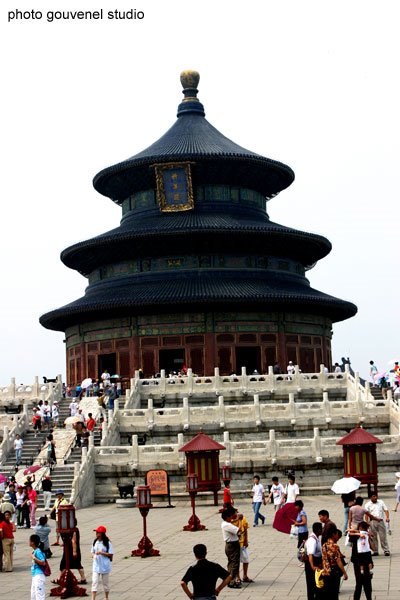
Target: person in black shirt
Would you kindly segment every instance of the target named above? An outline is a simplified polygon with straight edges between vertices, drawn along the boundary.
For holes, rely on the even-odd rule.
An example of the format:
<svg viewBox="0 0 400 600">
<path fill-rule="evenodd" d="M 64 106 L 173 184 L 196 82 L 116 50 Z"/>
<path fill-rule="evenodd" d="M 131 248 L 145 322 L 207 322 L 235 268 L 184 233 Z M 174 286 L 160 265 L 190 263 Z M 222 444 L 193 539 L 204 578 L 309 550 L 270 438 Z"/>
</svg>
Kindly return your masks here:
<svg viewBox="0 0 400 600">
<path fill-rule="evenodd" d="M 218 596 L 220 592 L 231 580 L 231 576 L 228 571 L 218 564 L 211 562 L 206 559 L 207 549 L 204 544 L 196 544 L 193 549 L 197 562 L 189 568 L 182 579 L 181 584 L 182 589 L 190 599 L 198 600 L 202 599 L 207 600 L 214 600 Z M 216 588 L 217 579 L 222 579 L 222 583 Z M 187 587 L 190 581 L 193 586 L 193 592 Z"/>
</svg>

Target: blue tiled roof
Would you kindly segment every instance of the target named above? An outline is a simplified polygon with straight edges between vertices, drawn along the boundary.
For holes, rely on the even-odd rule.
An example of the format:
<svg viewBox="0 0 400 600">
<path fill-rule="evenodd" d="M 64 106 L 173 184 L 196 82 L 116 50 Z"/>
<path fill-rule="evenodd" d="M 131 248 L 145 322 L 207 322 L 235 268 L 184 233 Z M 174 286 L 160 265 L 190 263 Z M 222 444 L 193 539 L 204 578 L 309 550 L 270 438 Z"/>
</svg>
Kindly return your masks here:
<svg viewBox="0 0 400 600">
<path fill-rule="evenodd" d="M 87 275 L 95 268 L 121 257 L 152 255 L 167 244 L 170 252 L 174 246 L 179 253 L 184 248 L 186 253 L 204 251 L 213 247 L 217 251 L 228 251 L 229 245 L 237 244 L 245 238 L 246 247 L 251 251 L 252 244 L 256 245 L 252 251 L 264 253 L 269 252 L 275 256 L 291 257 L 295 251 L 297 260 L 308 266 L 326 256 L 331 250 L 331 243 L 322 236 L 293 229 L 269 221 L 265 213 L 258 218 L 241 216 L 233 214 L 188 212 L 168 214 L 162 214 L 156 210 L 99 236 L 76 244 L 64 250 L 61 255 L 63 263 Z"/>
<path fill-rule="evenodd" d="M 122 201 L 134 192 L 154 187 L 154 171 L 148 167 L 156 163 L 179 161 L 194 161 L 192 176 L 196 184 L 228 182 L 232 185 L 239 185 L 259 191 L 268 198 L 289 186 L 294 181 L 294 173 L 287 165 L 259 155 L 240 146 L 223 135 L 205 119 L 201 113 L 183 113 L 175 123 L 160 139 L 144 150 L 124 161 L 103 170 L 94 177 L 93 184 L 97 191 L 117 201 Z"/>
<path fill-rule="evenodd" d="M 354 315 L 357 311 L 356 307 L 352 304 L 323 293 L 308 286 L 307 280 L 296 277 L 253 273 L 249 270 L 244 273 L 230 272 L 192 272 L 157 275 L 144 274 L 133 276 L 128 280 L 115 280 L 94 285 L 88 288 L 85 296 L 61 308 L 42 316 L 41 324 L 51 329 L 63 330 L 70 324 L 113 315 L 133 315 L 142 313 L 144 308 L 159 311 L 166 309 L 177 311 L 198 307 L 203 310 L 211 310 L 223 307 L 227 311 L 239 306 L 248 310 L 262 310 L 297 311 L 327 316 L 334 321 L 340 321 Z"/>
</svg>

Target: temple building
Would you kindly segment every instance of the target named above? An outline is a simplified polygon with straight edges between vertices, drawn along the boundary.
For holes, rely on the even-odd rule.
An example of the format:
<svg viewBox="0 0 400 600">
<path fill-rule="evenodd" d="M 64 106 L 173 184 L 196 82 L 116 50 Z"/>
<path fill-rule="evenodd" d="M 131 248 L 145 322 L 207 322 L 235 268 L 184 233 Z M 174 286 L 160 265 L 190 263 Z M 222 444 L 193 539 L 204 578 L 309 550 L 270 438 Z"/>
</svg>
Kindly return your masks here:
<svg viewBox="0 0 400 600">
<path fill-rule="evenodd" d="M 288 166 L 245 149 L 224 136 L 205 119 L 204 107 L 197 97 L 199 74 L 190 70 L 181 74 L 184 98 L 178 108 L 177 121 L 158 141 L 129 159 L 107 168 L 96 175 L 93 182 L 95 189 L 123 208 L 119 227 L 65 249 L 60 256 L 65 265 L 79 272 L 89 280 L 84 296 L 73 302 L 43 315 L 39 320 L 44 327 L 65 332 L 67 359 L 67 383 L 73 384 L 87 377 L 98 377 L 106 369 L 123 377 L 132 377 L 135 370 L 141 368 L 147 377 L 161 370 L 178 371 L 185 365 L 198 375 L 211 374 L 217 365 L 223 375 L 240 371 L 241 367 L 262 372 L 278 362 L 284 370 L 290 359 L 305 372 L 318 372 L 321 364 L 331 365 L 332 324 L 354 316 L 357 306 L 312 288 L 305 273 L 330 252 L 331 242 L 321 236 L 296 230 L 270 221 L 265 204 L 294 181 L 294 173 Z"/>
</svg>

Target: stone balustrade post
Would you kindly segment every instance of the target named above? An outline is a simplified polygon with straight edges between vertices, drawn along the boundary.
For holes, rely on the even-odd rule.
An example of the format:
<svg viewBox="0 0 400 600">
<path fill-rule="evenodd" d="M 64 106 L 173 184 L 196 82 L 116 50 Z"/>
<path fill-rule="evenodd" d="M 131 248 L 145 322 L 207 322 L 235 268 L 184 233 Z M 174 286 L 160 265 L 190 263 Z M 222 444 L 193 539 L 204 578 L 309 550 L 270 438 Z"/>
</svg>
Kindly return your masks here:
<svg viewBox="0 0 400 600">
<path fill-rule="evenodd" d="M 190 427 L 190 413 L 189 402 L 188 397 L 184 397 L 183 400 L 182 418 L 184 430 L 188 430 Z"/>
<path fill-rule="evenodd" d="M 113 419 L 114 412 L 113 409 L 108 409 L 108 423 L 110 426 Z"/>
<path fill-rule="evenodd" d="M 15 398 L 16 394 L 16 381 L 15 377 L 12 377 L 11 379 L 10 390 L 12 399 L 13 398 Z"/>
<path fill-rule="evenodd" d="M 225 460 L 225 464 L 230 465 L 232 465 L 232 458 L 231 454 L 232 454 L 230 438 L 229 433 L 229 431 L 224 431 L 223 434 L 223 445 L 224 445 L 226 449 Z"/>
<path fill-rule="evenodd" d="M 134 379 L 138 380 L 140 379 L 139 370 L 135 370 L 134 375 Z"/>
<path fill-rule="evenodd" d="M 317 462 L 321 462 L 322 461 L 321 452 L 321 439 L 319 430 L 318 426 L 313 428 L 314 433 L 312 445 L 314 454 L 314 456 Z"/>
<path fill-rule="evenodd" d="M 80 469 L 80 467 L 81 463 L 79 462 L 74 462 L 74 478 L 78 477 Z"/>
<path fill-rule="evenodd" d="M 93 448 L 94 446 L 94 434 L 92 433 L 89 438 L 88 443 L 89 441 L 89 449 Z"/>
<path fill-rule="evenodd" d="M 187 373 L 187 383 L 188 395 L 191 396 L 192 396 L 193 392 L 193 372 L 191 368 L 188 368 Z"/>
<path fill-rule="evenodd" d="M 34 382 L 32 388 L 32 398 L 37 398 L 39 395 L 39 377 L 37 376 L 34 377 Z"/>
<path fill-rule="evenodd" d="M 289 416 L 291 419 L 292 426 L 296 421 L 296 411 L 295 400 L 295 396 L 293 392 L 290 392 L 288 396 L 289 396 L 289 400 L 288 404 L 289 408 Z"/>
<path fill-rule="evenodd" d="M 268 384 L 271 390 L 271 392 L 274 392 L 275 384 L 275 377 L 272 366 L 269 366 L 268 369 Z"/>
<path fill-rule="evenodd" d="M 29 408 L 27 403 L 24 402 L 22 412 L 23 410 L 23 414 L 28 418 L 28 408 Z"/>
<path fill-rule="evenodd" d="M 115 415 L 118 411 L 120 407 L 119 404 L 119 401 L 120 403 L 118 396 L 116 399 L 115 397 L 114 404 L 114 413 Z"/>
<path fill-rule="evenodd" d="M 248 386 L 248 379 L 247 374 L 246 367 L 241 367 L 241 387 L 242 393 L 247 394 Z"/>
<path fill-rule="evenodd" d="M 323 401 L 322 401 L 325 418 L 327 423 L 331 421 L 331 404 L 330 404 L 328 392 L 324 391 L 326 392 L 323 392 Z"/>
<path fill-rule="evenodd" d="M 88 448 L 85 446 L 84 446 L 81 448 L 82 452 L 82 462 L 85 462 L 87 459 Z"/>
<path fill-rule="evenodd" d="M 131 450 L 131 456 L 132 468 L 136 470 L 137 468 L 138 470 L 139 462 L 139 453 L 138 436 L 139 435 L 136 434 L 132 435 Z"/>
<path fill-rule="evenodd" d="M 219 424 L 221 428 L 225 427 L 225 413 L 224 398 L 223 394 L 218 397 L 218 406 Z"/>
<path fill-rule="evenodd" d="M 275 430 L 271 429 L 269 431 L 269 440 L 268 444 L 269 448 L 269 454 L 272 464 L 276 463 L 277 455 L 277 444 L 276 439 Z"/>
<path fill-rule="evenodd" d="M 179 469 L 183 469 L 185 466 L 185 456 L 184 452 L 179 452 L 179 448 L 181 448 L 184 444 L 184 437 L 183 433 L 178 433 L 177 439 L 178 443 L 178 463 Z"/>
<path fill-rule="evenodd" d="M 262 424 L 261 415 L 260 403 L 258 394 L 254 394 L 254 419 L 257 427 L 258 427 Z"/>
<path fill-rule="evenodd" d="M 154 410 L 154 403 L 152 398 L 148 398 L 148 402 L 147 417 L 148 428 L 149 430 L 153 429 L 154 425 L 154 419 L 155 415 Z"/>
<path fill-rule="evenodd" d="M 220 385 L 220 372 L 218 367 L 215 367 L 214 370 L 214 391 L 218 396 Z"/>
<path fill-rule="evenodd" d="M 161 395 L 165 395 L 166 391 L 167 380 L 166 377 L 166 373 L 165 369 L 161 369 L 160 371 L 159 388 Z"/>
</svg>

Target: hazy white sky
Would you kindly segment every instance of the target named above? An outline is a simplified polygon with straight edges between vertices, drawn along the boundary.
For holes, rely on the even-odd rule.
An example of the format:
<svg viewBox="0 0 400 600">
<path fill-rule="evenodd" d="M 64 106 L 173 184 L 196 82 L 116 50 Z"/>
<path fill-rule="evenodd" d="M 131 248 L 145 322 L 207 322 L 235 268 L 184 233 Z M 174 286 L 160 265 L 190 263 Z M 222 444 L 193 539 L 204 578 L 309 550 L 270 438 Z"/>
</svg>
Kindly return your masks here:
<svg viewBox="0 0 400 600">
<path fill-rule="evenodd" d="M 121 210 L 92 188 L 92 177 L 103 168 L 133 155 L 157 140 L 173 123 L 181 96 L 180 70 L 191 68 L 200 71 L 199 97 L 205 106 L 207 119 L 220 131 L 244 147 L 292 166 L 297 177 L 291 187 L 269 203 L 268 214 L 276 222 L 324 235 L 334 244 L 331 254 L 308 273 L 313 287 L 358 304 L 359 315 L 334 327 L 333 358 L 350 355 L 353 366 L 365 375 L 370 358 L 385 369 L 390 358 L 398 359 L 398 248 L 399 213 L 398 168 L 400 155 L 399 106 L 399 2 L 295 0 L 240 2 L 236 0 L 190 2 L 186 0 L 94 1 L 33 1 L 25 10 L 43 11 L 43 19 L 8 21 L 8 13 L 19 4 L 5 0 L 0 8 L 1 38 L 1 164 L 2 168 L 1 273 L 1 385 L 14 376 L 21 382 L 65 372 L 63 334 L 42 329 L 38 321 L 39 315 L 82 296 L 87 280 L 61 263 L 58 255 L 66 247 L 117 226 Z M 143 20 L 46 21 L 47 10 L 97 10 L 144 10 Z"/>
</svg>

